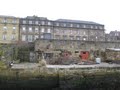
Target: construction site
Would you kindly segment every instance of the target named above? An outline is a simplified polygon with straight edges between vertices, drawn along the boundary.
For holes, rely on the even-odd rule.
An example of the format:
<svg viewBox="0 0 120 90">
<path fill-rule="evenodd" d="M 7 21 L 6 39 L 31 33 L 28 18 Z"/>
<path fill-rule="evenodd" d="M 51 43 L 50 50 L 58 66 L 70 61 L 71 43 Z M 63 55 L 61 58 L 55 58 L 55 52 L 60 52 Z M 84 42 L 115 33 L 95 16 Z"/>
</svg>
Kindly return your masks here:
<svg viewBox="0 0 120 90">
<path fill-rule="evenodd" d="M 118 43 L 111 43 L 95 42 L 85 42 L 69 41 L 64 41 L 66 40 L 61 41 L 53 40 L 55 41 L 49 40 L 37 40 L 35 43 L 35 52 L 34 57 L 31 59 L 37 60 L 38 57 L 43 58 L 46 60 L 47 64 L 58 65 L 60 64 L 61 65 L 79 64 L 92 64 L 104 62 L 110 62 L 119 63 L 120 57 L 120 44 Z"/>
</svg>

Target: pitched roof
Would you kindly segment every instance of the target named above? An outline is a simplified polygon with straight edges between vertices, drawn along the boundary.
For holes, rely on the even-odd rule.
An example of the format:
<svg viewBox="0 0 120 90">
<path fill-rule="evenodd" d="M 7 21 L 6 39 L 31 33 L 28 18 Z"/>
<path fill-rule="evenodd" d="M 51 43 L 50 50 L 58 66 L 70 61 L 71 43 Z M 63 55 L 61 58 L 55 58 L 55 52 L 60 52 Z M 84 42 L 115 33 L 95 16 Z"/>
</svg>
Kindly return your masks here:
<svg viewBox="0 0 120 90">
<path fill-rule="evenodd" d="M 0 17 L 11 18 L 19 18 L 14 16 L 13 16 L 1 15 L 0 16 Z"/>
<path fill-rule="evenodd" d="M 64 19 L 57 19 L 56 21 L 62 22 L 66 22 L 77 23 L 90 24 L 92 24 L 103 25 L 95 22 L 89 21 L 76 20 Z"/>
</svg>

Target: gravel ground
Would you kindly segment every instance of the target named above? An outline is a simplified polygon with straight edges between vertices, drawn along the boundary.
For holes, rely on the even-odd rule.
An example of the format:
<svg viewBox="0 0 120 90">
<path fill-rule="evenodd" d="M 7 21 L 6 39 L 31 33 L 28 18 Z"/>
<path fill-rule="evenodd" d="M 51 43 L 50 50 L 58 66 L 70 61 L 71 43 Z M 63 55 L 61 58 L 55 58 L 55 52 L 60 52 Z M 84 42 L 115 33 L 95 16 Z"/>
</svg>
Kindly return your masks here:
<svg viewBox="0 0 120 90">
<path fill-rule="evenodd" d="M 110 67 L 120 67 L 120 64 L 111 64 L 105 63 L 101 63 L 99 64 L 85 65 L 48 65 L 45 67 L 50 68 L 97 68 L 102 67 L 104 68 L 107 67 L 105 68 Z M 15 69 L 23 69 L 32 68 L 36 68 L 40 65 L 37 63 L 22 63 L 18 64 L 12 64 L 14 65 L 10 68 Z"/>
</svg>

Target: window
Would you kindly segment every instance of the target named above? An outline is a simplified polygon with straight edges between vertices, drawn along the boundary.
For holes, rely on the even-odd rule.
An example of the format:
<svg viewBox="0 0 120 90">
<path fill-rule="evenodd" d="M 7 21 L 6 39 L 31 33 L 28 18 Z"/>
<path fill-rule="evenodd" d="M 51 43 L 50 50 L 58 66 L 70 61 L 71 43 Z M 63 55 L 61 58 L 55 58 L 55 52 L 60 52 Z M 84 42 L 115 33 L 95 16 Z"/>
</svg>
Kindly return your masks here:
<svg viewBox="0 0 120 90">
<path fill-rule="evenodd" d="M 15 19 L 13 19 L 12 23 L 16 23 L 18 21 Z"/>
<path fill-rule="evenodd" d="M 83 38 L 84 41 L 86 41 L 86 38 Z"/>
<path fill-rule="evenodd" d="M 73 24 L 70 24 L 70 27 L 73 27 Z"/>
<path fill-rule="evenodd" d="M 43 28 L 41 28 L 41 32 L 44 32 L 46 30 Z"/>
<path fill-rule="evenodd" d="M 70 30 L 63 30 L 64 32 L 64 34 L 68 34 L 68 31 Z"/>
<path fill-rule="evenodd" d="M 72 30 L 73 34 L 76 34 L 76 30 Z"/>
<path fill-rule="evenodd" d="M 66 23 L 62 24 L 65 26 L 63 27 L 66 27 Z"/>
<path fill-rule="evenodd" d="M 38 21 L 35 21 L 35 24 L 39 24 Z"/>
<path fill-rule="evenodd" d="M 56 23 L 56 26 L 59 26 L 59 23 Z"/>
<path fill-rule="evenodd" d="M 49 27 L 47 30 L 47 33 L 50 33 L 51 31 Z"/>
<path fill-rule="evenodd" d="M 5 40 L 6 40 L 6 34 L 3 34 L 2 39 Z"/>
<path fill-rule="evenodd" d="M 63 39 L 67 39 L 67 36 L 65 35 L 63 35 Z"/>
<path fill-rule="evenodd" d="M 97 39 L 98 39 L 97 35 L 96 38 Z"/>
<path fill-rule="evenodd" d="M 6 17 L 5 19 L 4 17 L 3 22 L 6 23 L 7 21 Z"/>
<path fill-rule="evenodd" d="M 95 29 L 98 29 L 97 25 L 96 27 L 95 25 Z"/>
<path fill-rule="evenodd" d="M 80 31 L 78 29 L 77 32 L 78 36 L 80 33 Z"/>
<path fill-rule="evenodd" d="M 32 32 L 32 27 L 29 27 L 29 32 Z"/>
<path fill-rule="evenodd" d="M 93 26 L 91 26 L 91 29 L 93 29 Z"/>
<path fill-rule="evenodd" d="M 45 22 L 43 21 L 40 23 L 43 25 L 45 25 Z"/>
<path fill-rule="evenodd" d="M 11 37 L 11 40 L 15 40 L 15 36 L 14 33 Z"/>
<path fill-rule="evenodd" d="M 26 24 L 26 20 L 23 20 L 23 24 Z"/>
<path fill-rule="evenodd" d="M 7 30 L 7 27 L 5 26 L 4 25 L 3 30 Z"/>
<path fill-rule="evenodd" d="M 83 25 L 83 28 L 86 28 L 86 25 Z"/>
<path fill-rule="evenodd" d="M 73 34 L 72 30 L 70 30 L 70 34 Z"/>
<path fill-rule="evenodd" d="M 65 33 L 65 30 L 60 30 L 60 33 L 63 34 Z"/>
<path fill-rule="evenodd" d="M 76 39 L 79 40 L 80 40 L 80 36 L 76 36 Z"/>
<path fill-rule="evenodd" d="M 119 32 L 118 34 L 116 31 L 115 36 L 119 36 Z"/>
<path fill-rule="evenodd" d="M 60 35 L 55 35 L 55 39 L 60 39 Z"/>
<path fill-rule="evenodd" d="M 103 27 L 101 26 L 98 27 L 101 29 L 103 29 Z"/>
<path fill-rule="evenodd" d="M 82 33 L 85 35 L 86 35 L 86 32 Z"/>
<path fill-rule="evenodd" d="M 78 29 L 80 27 L 78 23 L 77 26 Z"/>
<path fill-rule="evenodd" d="M 42 34 L 40 38 L 43 38 L 43 36 Z"/>
<path fill-rule="evenodd" d="M 59 29 L 55 29 L 54 32 L 58 34 L 60 33 L 60 30 Z"/>
<path fill-rule="evenodd" d="M 22 27 L 22 31 L 26 31 L 26 27 Z"/>
<path fill-rule="evenodd" d="M 28 35 L 28 42 L 32 42 L 32 35 Z"/>
<path fill-rule="evenodd" d="M 73 40 L 75 38 L 72 36 L 70 36 L 70 40 Z"/>
<path fill-rule="evenodd" d="M 48 25 L 51 25 L 51 22 L 48 22 Z"/>
<path fill-rule="evenodd" d="M 94 35 L 94 33 L 92 32 L 90 32 L 90 35 Z"/>
<path fill-rule="evenodd" d="M 29 24 L 32 24 L 32 21 L 29 21 Z"/>
<path fill-rule="evenodd" d="M 40 36 L 36 35 L 34 36 L 34 40 L 38 39 L 39 37 Z"/>
<path fill-rule="evenodd" d="M 13 30 L 16 30 L 16 27 L 13 27 Z"/>
<path fill-rule="evenodd" d="M 26 35 L 22 35 L 22 41 L 26 41 Z"/>
<path fill-rule="evenodd" d="M 38 27 L 35 27 L 35 32 L 38 33 L 39 31 L 38 32 Z"/>
</svg>

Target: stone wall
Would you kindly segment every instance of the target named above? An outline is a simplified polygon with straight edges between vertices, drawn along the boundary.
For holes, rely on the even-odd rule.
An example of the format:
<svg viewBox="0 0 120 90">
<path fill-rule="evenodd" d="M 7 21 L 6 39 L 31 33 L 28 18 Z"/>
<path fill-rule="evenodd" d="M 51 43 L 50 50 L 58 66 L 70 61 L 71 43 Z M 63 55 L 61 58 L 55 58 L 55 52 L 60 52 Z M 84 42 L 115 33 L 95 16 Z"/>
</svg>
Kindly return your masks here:
<svg viewBox="0 0 120 90">
<path fill-rule="evenodd" d="M 120 48 L 120 42 L 102 42 L 98 41 L 100 42 L 96 41 L 85 41 L 71 40 L 36 40 L 35 43 L 35 51 L 37 51 L 39 49 L 45 49 L 43 50 L 47 49 L 47 46 L 49 46 L 51 50 L 56 49 L 65 49 L 73 51 L 77 50 L 81 51 L 82 50 L 89 50 L 87 51 L 92 50 L 105 50 L 107 48 Z"/>
</svg>

